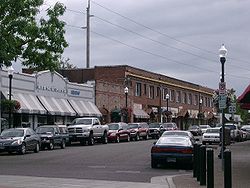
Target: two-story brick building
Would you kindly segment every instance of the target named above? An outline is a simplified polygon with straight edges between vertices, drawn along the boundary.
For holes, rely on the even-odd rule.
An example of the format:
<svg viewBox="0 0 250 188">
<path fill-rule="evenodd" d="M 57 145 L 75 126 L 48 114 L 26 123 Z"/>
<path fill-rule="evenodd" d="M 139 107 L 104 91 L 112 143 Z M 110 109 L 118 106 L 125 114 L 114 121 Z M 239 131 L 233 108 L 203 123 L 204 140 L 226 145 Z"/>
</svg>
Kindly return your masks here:
<svg viewBox="0 0 250 188">
<path fill-rule="evenodd" d="M 127 116 L 129 122 L 142 121 L 152 122 L 153 121 L 163 122 L 168 121 L 175 121 L 181 129 L 186 129 L 190 124 L 207 123 L 213 120 L 213 107 L 212 100 L 213 90 L 212 89 L 195 84 L 173 78 L 164 75 L 151 72 L 126 65 L 119 65 L 115 66 L 97 66 L 93 68 L 85 69 L 78 69 L 62 70 L 58 72 L 68 78 L 71 82 L 84 83 L 88 81 L 92 81 L 95 82 L 95 95 L 96 104 L 103 116 L 103 122 L 120 121 L 126 121 Z M 124 90 L 126 87 L 128 88 L 127 99 Z M 168 93 L 169 98 L 165 99 Z M 125 114 L 128 110 L 128 116 Z M 126 101 L 128 109 L 126 108 Z"/>
</svg>

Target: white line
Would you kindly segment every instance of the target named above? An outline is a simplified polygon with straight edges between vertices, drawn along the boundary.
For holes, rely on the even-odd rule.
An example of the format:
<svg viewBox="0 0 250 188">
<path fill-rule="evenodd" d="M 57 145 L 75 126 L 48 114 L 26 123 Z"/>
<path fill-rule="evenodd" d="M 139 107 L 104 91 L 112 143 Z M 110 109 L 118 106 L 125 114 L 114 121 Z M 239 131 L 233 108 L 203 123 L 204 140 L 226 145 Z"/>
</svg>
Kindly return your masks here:
<svg viewBox="0 0 250 188">
<path fill-rule="evenodd" d="M 125 173 L 138 174 L 142 172 L 138 171 L 116 171 L 116 173 Z"/>
</svg>

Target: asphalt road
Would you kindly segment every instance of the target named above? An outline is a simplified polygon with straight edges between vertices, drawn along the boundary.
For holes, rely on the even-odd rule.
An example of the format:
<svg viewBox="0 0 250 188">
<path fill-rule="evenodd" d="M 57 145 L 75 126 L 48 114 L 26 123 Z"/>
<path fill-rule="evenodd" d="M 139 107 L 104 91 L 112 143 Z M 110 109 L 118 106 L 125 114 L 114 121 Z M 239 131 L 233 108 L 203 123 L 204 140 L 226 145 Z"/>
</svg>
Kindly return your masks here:
<svg viewBox="0 0 250 188">
<path fill-rule="evenodd" d="M 29 176 L 46 177 L 69 178 L 87 179 L 120 181 L 141 182 L 150 182 L 151 177 L 191 173 L 191 170 L 172 167 L 164 167 L 157 169 L 151 169 L 150 164 L 150 150 L 154 140 L 148 140 L 146 141 L 117 143 L 101 144 L 97 144 L 93 146 L 83 146 L 77 145 L 66 147 L 66 149 L 56 149 L 52 151 L 47 150 L 41 151 L 37 154 L 32 152 L 23 155 L 0 153 L 0 175 L 16 175 Z"/>
</svg>

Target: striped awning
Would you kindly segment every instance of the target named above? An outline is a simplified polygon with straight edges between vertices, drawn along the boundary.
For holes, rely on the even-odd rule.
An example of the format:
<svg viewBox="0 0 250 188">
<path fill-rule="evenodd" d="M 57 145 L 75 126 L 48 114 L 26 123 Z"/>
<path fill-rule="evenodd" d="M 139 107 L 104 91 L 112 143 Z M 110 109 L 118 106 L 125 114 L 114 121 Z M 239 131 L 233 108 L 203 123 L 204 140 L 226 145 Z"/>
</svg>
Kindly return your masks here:
<svg viewBox="0 0 250 188">
<path fill-rule="evenodd" d="M 134 116 L 137 118 L 141 118 L 146 119 L 150 118 L 150 117 L 144 110 L 136 108 L 134 108 L 133 111 Z"/>
<path fill-rule="evenodd" d="M 21 108 L 16 112 L 19 113 L 38 114 L 46 114 L 47 111 L 46 110 L 39 101 L 35 95 L 27 93 L 21 93 L 13 92 L 11 98 L 12 100 L 16 100 L 16 101 L 20 102 Z M 2 92 L 5 98 L 8 99 L 9 99 L 9 93 L 7 92 Z"/>
<path fill-rule="evenodd" d="M 68 100 L 71 105 L 77 113 L 78 116 L 86 116 L 91 117 L 89 116 L 101 117 L 102 115 L 101 113 L 95 104 L 89 101 L 78 100 L 74 99 L 70 99 Z"/>
<path fill-rule="evenodd" d="M 38 97 L 40 101 L 46 109 L 47 110 L 49 114 L 53 115 L 68 116 L 76 116 L 76 113 L 73 108 L 72 108 L 67 100 L 67 99 L 62 98 L 58 98 L 46 96 L 38 96 Z"/>
</svg>

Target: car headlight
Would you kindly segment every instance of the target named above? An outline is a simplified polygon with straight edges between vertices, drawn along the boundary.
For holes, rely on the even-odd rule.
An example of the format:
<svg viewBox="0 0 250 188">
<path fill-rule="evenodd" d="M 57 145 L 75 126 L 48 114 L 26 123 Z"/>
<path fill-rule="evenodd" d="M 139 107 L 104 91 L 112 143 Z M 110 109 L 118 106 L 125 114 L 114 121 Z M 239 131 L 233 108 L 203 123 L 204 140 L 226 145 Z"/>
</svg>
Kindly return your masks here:
<svg viewBox="0 0 250 188">
<path fill-rule="evenodd" d="M 90 130 L 89 129 L 85 129 L 85 130 L 82 131 L 84 132 L 89 132 Z"/>
<path fill-rule="evenodd" d="M 15 140 L 14 143 L 13 141 L 11 145 L 21 145 L 22 144 L 22 140 L 18 139 L 20 140 Z"/>
</svg>

